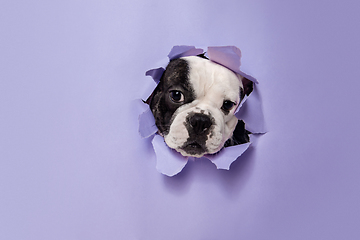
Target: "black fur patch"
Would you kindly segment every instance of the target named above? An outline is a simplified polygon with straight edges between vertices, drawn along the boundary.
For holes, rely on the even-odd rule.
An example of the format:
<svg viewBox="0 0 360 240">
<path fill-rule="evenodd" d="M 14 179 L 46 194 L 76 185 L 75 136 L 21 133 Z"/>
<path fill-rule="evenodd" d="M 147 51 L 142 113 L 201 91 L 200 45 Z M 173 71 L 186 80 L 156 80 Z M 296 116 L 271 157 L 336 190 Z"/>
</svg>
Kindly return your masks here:
<svg viewBox="0 0 360 240">
<path fill-rule="evenodd" d="M 250 141 L 249 134 L 251 134 L 251 132 L 247 131 L 245 128 L 245 124 L 242 120 L 238 120 L 238 122 L 234 131 L 232 137 L 225 142 L 224 147 L 234 146 L 237 145 L 249 142 Z"/>
<path fill-rule="evenodd" d="M 159 83 L 152 94 L 148 100 L 150 107 L 155 118 L 155 122 L 157 127 L 162 135 L 168 134 L 173 114 L 179 107 L 185 104 L 192 102 L 195 98 L 195 94 L 192 86 L 189 81 L 189 70 L 188 61 L 181 59 L 173 59 L 168 65 L 166 69 L 161 78 Z M 169 95 L 172 90 L 179 91 L 183 93 L 184 97 L 184 101 L 180 103 L 176 103 L 171 100 Z"/>
</svg>

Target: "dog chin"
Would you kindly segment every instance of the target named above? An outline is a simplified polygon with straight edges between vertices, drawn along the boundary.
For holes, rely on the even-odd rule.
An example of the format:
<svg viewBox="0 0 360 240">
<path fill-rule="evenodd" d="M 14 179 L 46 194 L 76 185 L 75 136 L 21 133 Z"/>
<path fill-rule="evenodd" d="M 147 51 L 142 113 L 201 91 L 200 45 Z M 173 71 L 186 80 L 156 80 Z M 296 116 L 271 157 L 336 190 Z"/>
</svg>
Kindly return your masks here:
<svg viewBox="0 0 360 240">
<path fill-rule="evenodd" d="M 183 148 L 179 148 L 174 150 L 178 151 L 182 156 L 187 157 L 193 157 L 200 158 L 204 156 L 206 154 L 208 153 L 204 151 L 205 152 L 199 153 L 192 153 L 190 149 L 190 151 L 188 150 L 184 150 Z"/>
<path fill-rule="evenodd" d="M 215 149 L 211 150 L 210 150 L 205 146 L 203 146 L 195 142 L 191 142 L 193 143 L 187 143 L 180 147 L 174 148 L 175 150 L 185 157 L 193 157 L 200 158 L 207 154 L 213 154 L 218 152 L 222 147 L 221 148 L 222 145 Z"/>
</svg>

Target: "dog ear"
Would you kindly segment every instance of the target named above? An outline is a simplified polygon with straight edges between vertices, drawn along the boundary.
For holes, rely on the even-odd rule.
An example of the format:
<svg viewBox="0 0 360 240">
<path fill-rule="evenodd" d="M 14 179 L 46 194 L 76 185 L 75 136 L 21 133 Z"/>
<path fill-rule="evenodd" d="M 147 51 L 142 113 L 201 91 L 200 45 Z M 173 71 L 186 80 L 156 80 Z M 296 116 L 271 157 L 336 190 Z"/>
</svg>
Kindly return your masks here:
<svg viewBox="0 0 360 240">
<path fill-rule="evenodd" d="M 159 97 L 159 96 L 162 92 L 162 87 L 163 83 L 162 78 L 163 80 L 163 74 L 160 79 L 158 84 L 151 94 L 147 99 L 146 101 L 143 101 L 150 106 L 151 109 L 153 105 L 152 103 L 158 101 Z"/>
<path fill-rule="evenodd" d="M 154 110 L 155 106 L 157 106 L 162 94 L 163 90 L 163 85 L 161 81 L 156 87 L 149 97 L 147 99 L 145 102 L 146 103 L 149 105 L 151 110 Z"/>
<path fill-rule="evenodd" d="M 148 104 L 149 106 L 155 94 L 156 90 L 157 87 L 156 87 L 151 94 L 147 99 L 147 100 L 143 102 L 147 104 Z"/>
<path fill-rule="evenodd" d="M 240 75 L 243 86 L 244 95 L 245 95 L 249 96 L 250 94 L 253 90 L 253 82 L 245 77 L 241 76 Z"/>
</svg>

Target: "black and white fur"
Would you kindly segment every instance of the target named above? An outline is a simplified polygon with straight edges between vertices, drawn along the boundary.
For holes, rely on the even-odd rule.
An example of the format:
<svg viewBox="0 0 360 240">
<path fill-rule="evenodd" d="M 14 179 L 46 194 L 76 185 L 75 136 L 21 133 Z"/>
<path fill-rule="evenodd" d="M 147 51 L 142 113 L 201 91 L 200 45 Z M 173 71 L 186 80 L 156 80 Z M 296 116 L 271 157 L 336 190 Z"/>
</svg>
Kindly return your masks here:
<svg viewBox="0 0 360 240">
<path fill-rule="evenodd" d="M 217 152 L 224 147 L 240 144 L 249 141 L 248 133 L 245 129 L 243 121 L 237 119 L 234 115 L 234 113 L 240 102 L 245 95 L 249 95 L 252 90 L 252 82 L 227 68 L 202 57 L 198 56 L 191 56 L 172 60 L 168 65 L 157 87 L 147 101 L 155 118 L 156 125 L 159 131 L 159 134 L 163 136 L 166 143 L 169 147 L 176 150 L 184 156 L 200 157 L 206 154 L 212 154 Z"/>
</svg>

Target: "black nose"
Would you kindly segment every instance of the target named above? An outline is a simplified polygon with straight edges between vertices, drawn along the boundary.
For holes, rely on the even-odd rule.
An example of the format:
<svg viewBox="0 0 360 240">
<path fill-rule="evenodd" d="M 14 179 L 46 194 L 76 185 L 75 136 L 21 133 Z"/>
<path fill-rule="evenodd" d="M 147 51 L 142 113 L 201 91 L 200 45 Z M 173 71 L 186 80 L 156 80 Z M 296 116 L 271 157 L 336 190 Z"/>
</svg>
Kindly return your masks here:
<svg viewBox="0 0 360 240">
<path fill-rule="evenodd" d="M 194 114 L 194 115 L 189 118 L 189 122 L 195 134 L 199 134 L 203 133 L 208 129 L 209 129 L 212 124 L 212 122 L 209 116 L 203 114 L 197 113 Z"/>
</svg>

